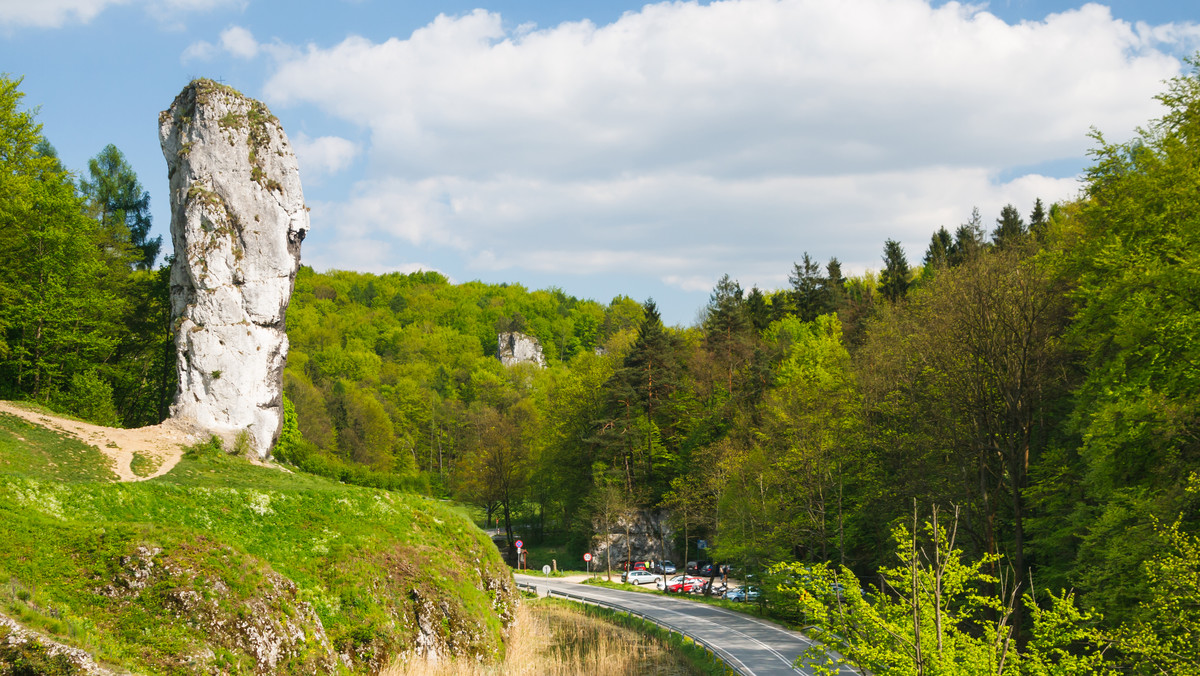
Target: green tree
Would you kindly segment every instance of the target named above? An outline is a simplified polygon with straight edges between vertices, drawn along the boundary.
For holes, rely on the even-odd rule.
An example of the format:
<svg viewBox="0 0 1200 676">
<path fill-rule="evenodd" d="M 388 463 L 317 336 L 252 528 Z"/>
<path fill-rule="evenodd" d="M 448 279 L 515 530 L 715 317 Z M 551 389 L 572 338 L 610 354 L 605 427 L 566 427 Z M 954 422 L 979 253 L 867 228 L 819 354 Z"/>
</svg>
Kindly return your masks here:
<svg viewBox="0 0 1200 676">
<path fill-rule="evenodd" d="M 794 263 L 792 271 L 789 275 L 789 282 L 791 286 L 791 304 L 797 316 L 804 321 L 812 321 L 817 316 L 828 310 L 822 291 L 826 281 L 821 276 L 820 266 L 805 251 L 801 262 Z"/>
<path fill-rule="evenodd" d="M 747 295 L 745 305 L 747 314 L 751 324 L 755 330 L 760 332 L 770 324 L 771 318 L 771 307 L 762 291 L 755 285 Z"/>
<path fill-rule="evenodd" d="M 885 298 L 894 303 L 903 299 L 907 294 L 909 283 L 910 269 L 905 253 L 897 241 L 889 239 L 885 241 L 884 254 L 884 268 L 880 276 L 880 290 Z"/>
<path fill-rule="evenodd" d="M 950 252 L 953 246 L 953 239 L 950 233 L 945 227 L 942 227 L 932 235 L 930 244 L 927 248 L 923 261 L 924 266 L 936 269 L 946 267 L 948 264 Z"/>
<path fill-rule="evenodd" d="M 505 415 L 489 406 L 476 406 L 472 411 L 463 468 L 460 474 L 460 492 L 470 502 L 487 507 L 493 504 L 500 508 L 504 521 L 508 543 L 514 542 L 513 521 L 513 509 L 523 497 L 529 481 L 531 455 L 528 441 L 531 430 L 523 431 L 520 420 L 535 415 L 526 401 L 514 407 L 514 415 Z"/>
<path fill-rule="evenodd" d="M 651 298 L 643 305 L 644 316 L 633 344 L 620 367 L 605 385 L 608 401 L 604 417 L 598 423 L 599 429 L 594 439 L 607 450 L 610 466 L 621 470 L 626 481 L 626 489 L 631 495 L 647 488 L 660 495 L 670 477 L 657 475 L 656 468 L 675 463 L 672 454 L 661 442 L 661 430 L 669 425 L 666 404 L 678 386 L 679 363 L 674 340 L 663 325 L 655 303 Z"/>
<path fill-rule="evenodd" d="M 56 392 L 67 389 L 74 375 L 89 373 L 112 356 L 118 330 L 115 325 L 126 313 L 116 289 L 120 281 L 109 274 L 107 253 L 97 249 L 100 239 L 93 223 L 82 215 L 82 206 L 73 182 L 55 156 L 39 151 L 49 149 L 32 114 L 20 108 L 22 97 L 18 81 L 0 75 L 0 333 L 0 388 L 12 397 L 25 396 L 50 402 Z"/>
<path fill-rule="evenodd" d="M 1002 208 L 1000 216 L 997 220 L 996 228 L 992 232 L 992 241 L 995 246 L 1002 248 L 1013 246 L 1021 242 L 1028 233 L 1025 224 L 1016 207 L 1011 204 L 1007 204 Z"/>
<path fill-rule="evenodd" d="M 1192 365 L 1200 363 L 1200 309 L 1195 302 L 1200 288 L 1200 228 L 1195 227 L 1200 200 L 1200 67 L 1192 60 L 1193 72 L 1173 80 L 1158 98 L 1166 112 L 1128 143 L 1112 144 L 1096 131 L 1095 165 L 1087 172 L 1084 200 L 1066 213 L 1062 248 L 1069 270 L 1079 280 L 1075 297 L 1079 305 L 1071 331 L 1072 344 L 1083 352 L 1086 377 L 1076 395 L 1078 404 L 1072 418 L 1082 440 L 1078 472 L 1093 508 L 1084 514 L 1076 578 L 1087 598 L 1115 619 L 1127 619 L 1144 594 L 1145 574 L 1140 565 L 1159 548 L 1153 533 L 1154 520 L 1172 524 L 1182 513 L 1181 531 L 1194 534 L 1199 526 L 1182 487 L 1191 473 L 1200 469 L 1200 371 Z"/>
<path fill-rule="evenodd" d="M 987 245 L 984 239 L 984 234 L 981 216 L 977 207 L 974 207 L 968 221 L 956 229 L 954 242 L 948 253 L 948 261 L 950 266 L 956 266 L 975 257 L 987 249 Z"/>
<path fill-rule="evenodd" d="M 107 233 L 112 247 L 120 247 L 127 243 L 136 249 L 139 255 L 137 265 L 139 269 L 147 270 L 153 267 L 162 243 L 161 237 L 149 238 L 152 222 L 149 205 L 150 195 L 141 185 L 134 171 L 116 145 L 109 144 L 87 163 L 90 180 L 80 179 L 80 189 L 88 204 L 89 210 L 98 221 L 102 232 Z"/>
<path fill-rule="evenodd" d="M 734 389 L 734 375 L 748 358 L 753 347 L 752 338 L 752 325 L 740 285 L 726 274 L 717 282 L 704 313 L 705 344 L 719 365 L 726 382 L 726 392 L 732 396 Z"/>
<path fill-rule="evenodd" d="M 841 270 L 841 264 L 838 258 L 834 257 L 826 263 L 826 272 L 820 281 L 820 293 L 822 313 L 841 312 L 847 305 L 848 301 L 847 292 L 845 286 L 847 281 Z"/>
<path fill-rule="evenodd" d="M 1030 215 L 1029 226 L 1029 231 L 1038 241 L 1042 241 L 1045 237 L 1048 224 L 1048 216 L 1041 198 L 1036 198 Z"/>
<path fill-rule="evenodd" d="M 1145 592 L 1132 620 L 1123 626 L 1118 634 L 1120 648 L 1130 656 L 1134 666 L 1133 673 L 1146 674 L 1172 674 L 1178 676 L 1200 676 L 1200 538 L 1182 529 L 1180 519 L 1168 526 L 1155 522 L 1159 545 L 1153 556 L 1143 564 L 1146 583 Z M 1186 491 L 1193 496 L 1200 495 L 1200 476 L 1192 474 Z"/>
<path fill-rule="evenodd" d="M 997 569 L 998 557 L 988 556 L 972 561 L 956 545 L 957 519 L 948 526 L 938 523 L 936 508 L 930 521 L 919 529 L 915 512 L 908 524 L 898 524 L 891 533 L 896 558 L 880 571 L 881 586 L 865 594 L 857 578 L 847 569 L 783 565 L 774 570 L 774 578 L 780 581 L 777 598 L 798 608 L 814 628 L 818 642 L 802 659 L 818 674 L 837 674 L 842 664 L 851 664 L 864 673 L 894 674 L 903 676 L 1058 675 L 1080 676 L 1118 673 L 1104 657 L 1109 642 L 1095 629 L 1096 614 L 1078 609 L 1071 593 L 1049 594 L 1044 605 L 1037 604 L 1032 594 L 1018 595 L 1010 577 L 987 572 Z M 1034 620 L 1028 648 L 1019 651 L 1011 618 L 1020 606 L 1027 606 Z"/>
</svg>

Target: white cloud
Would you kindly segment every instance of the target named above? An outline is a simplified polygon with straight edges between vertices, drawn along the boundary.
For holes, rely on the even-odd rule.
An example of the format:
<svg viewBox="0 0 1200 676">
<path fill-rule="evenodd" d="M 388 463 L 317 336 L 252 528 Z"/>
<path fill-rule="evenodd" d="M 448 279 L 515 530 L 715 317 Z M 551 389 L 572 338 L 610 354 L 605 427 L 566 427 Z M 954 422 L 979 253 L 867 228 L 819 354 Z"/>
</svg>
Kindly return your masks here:
<svg viewBox="0 0 1200 676">
<path fill-rule="evenodd" d="M 317 178 L 338 173 L 348 168 L 361 151 L 359 145 L 342 137 L 330 136 L 311 138 L 303 133 L 298 133 L 292 141 L 303 176 L 307 179 L 311 177 Z"/>
<path fill-rule="evenodd" d="M 86 23 L 110 5 L 126 4 L 130 0 L 0 0 L 0 25 L 13 26 L 27 26 L 43 28 L 56 28 L 71 22 Z"/>
<path fill-rule="evenodd" d="M 1084 158 L 1091 126 L 1119 139 L 1159 113 L 1153 97 L 1181 67 L 1174 54 L 1197 41 L 1197 25 L 1135 26 L 1114 19 L 1107 8 L 1095 4 L 1011 26 L 978 7 L 952 3 L 933 8 L 924 0 L 732 0 L 651 4 L 602 27 L 583 20 L 539 30 L 524 26 L 506 32 L 501 16 L 481 10 L 457 17 L 441 16 L 408 37 L 378 43 L 359 37 L 285 56 L 263 90 L 275 109 L 307 104 L 369 131 L 370 176 L 337 208 L 339 233 L 459 251 L 473 268 L 571 275 L 618 272 L 691 290 L 727 271 L 749 283 L 779 278 L 806 249 L 821 259 L 838 255 L 849 268 L 876 268 L 884 238 L 901 239 L 917 260 L 934 228 L 962 223 L 976 203 L 989 220 L 1009 201 L 1027 212 L 1035 196 L 1052 201 L 1074 196 L 1076 181 L 1030 174 L 1002 182 L 1013 169 Z"/>
<path fill-rule="evenodd" d="M 221 33 L 220 38 L 220 46 L 226 51 L 236 57 L 244 59 L 252 59 L 259 53 L 259 45 L 249 30 L 239 26 L 232 26 Z"/>
<path fill-rule="evenodd" d="M 277 40 L 267 43 L 261 43 L 256 39 L 251 31 L 241 26 L 233 25 L 220 33 L 217 44 L 202 40 L 189 45 L 181 55 L 181 61 L 185 63 L 192 61 L 211 61 L 223 53 L 242 60 L 252 59 L 264 52 L 275 61 L 286 61 L 296 58 L 300 52 L 294 47 L 285 44 Z"/>
<path fill-rule="evenodd" d="M 186 63 L 197 61 L 208 61 L 215 57 L 219 52 L 219 48 L 211 43 L 206 41 L 198 41 L 186 47 L 181 56 L 181 62 Z"/>
<path fill-rule="evenodd" d="M 245 7 L 245 0 L 0 0 L 0 26 L 19 27 L 58 28 L 69 23 L 87 23 L 111 6 L 134 4 L 142 5 L 148 13 L 164 21 L 175 21 L 180 14 L 209 11 L 225 7 Z"/>
</svg>

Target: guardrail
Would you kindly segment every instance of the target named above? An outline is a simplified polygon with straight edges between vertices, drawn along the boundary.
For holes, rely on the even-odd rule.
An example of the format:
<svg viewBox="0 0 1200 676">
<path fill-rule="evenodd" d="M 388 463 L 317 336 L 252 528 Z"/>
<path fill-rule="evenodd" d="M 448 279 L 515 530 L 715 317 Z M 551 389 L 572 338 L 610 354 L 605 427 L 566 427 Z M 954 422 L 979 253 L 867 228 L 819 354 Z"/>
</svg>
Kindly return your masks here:
<svg viewBox="0 0 1200 676">
<path fill-rule="evenodd" d="M 595 599 L 547 587 L 546 596 L 557 596 L 578 602 L 599 606 L 640 618 L 665 629 L 669 632 L 674 632 L 689 639 L 709 652 L 715 660 L 719 660 L 729 670 L 741 676 L 753 676 L 753 672 L 748 669 L 740 660 L 727 651 L 671 623 L 651 617 L 637 610 L 610 601 Z M 538 593 L 537 585 L 518 581 L 517 587 Z"/>
</svg>

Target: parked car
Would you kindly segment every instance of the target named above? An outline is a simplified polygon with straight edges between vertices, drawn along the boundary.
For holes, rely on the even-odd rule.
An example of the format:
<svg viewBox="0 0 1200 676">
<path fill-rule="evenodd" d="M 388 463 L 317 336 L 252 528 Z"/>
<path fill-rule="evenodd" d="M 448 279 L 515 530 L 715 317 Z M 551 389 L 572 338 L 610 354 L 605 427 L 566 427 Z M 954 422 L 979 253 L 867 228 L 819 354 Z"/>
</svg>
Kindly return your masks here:
<svg viewBox="0 0 1200 676">
<path fill-rule="evenodd" d="M 653 569 L 654 573 L 666 575 L 672 575 L 676 573 L 676 567 L 671 561 L 659 561 L 654 564 Z"/>
<path fill-rule="evenodd" d="M 659 578 L 647 570 L 634 570 L 622 573 L 621 578 L 622 582 L 637 585 L 655 583 Z"/>
<path fill-rule="evenodd" d="M 691 561 L 687 562 L 685 570 L 686 574 L 691 575 L 700 575 L 702 570 L 706 567 L 711 568 L 713 562 L 706 560 L 702 560 L 698 561 Z"/>
<path fill-rule="evenodd" d="M 672 593 L 693 593 L 702 591 L 707 579 L 692 576 L 678 575 L 669 579 L 663 579 L 658 583 L 659 588 Z"/>
<path fill-rule="evenodd" d="M 749 585 L 737 587 L 729 590 L 724 594 L 727 600 L 738 602 L 757 601 L 761 596 L 761 591 L 757 586 Z"/>
<path fill-rule="evenodd" d="M 646 570 L 648 569 L 645 561 L 635 561 L 631 562 L 621 562 L 621 570 L 625 570 L 629 569 L 636 570 Z"/>
</svg>

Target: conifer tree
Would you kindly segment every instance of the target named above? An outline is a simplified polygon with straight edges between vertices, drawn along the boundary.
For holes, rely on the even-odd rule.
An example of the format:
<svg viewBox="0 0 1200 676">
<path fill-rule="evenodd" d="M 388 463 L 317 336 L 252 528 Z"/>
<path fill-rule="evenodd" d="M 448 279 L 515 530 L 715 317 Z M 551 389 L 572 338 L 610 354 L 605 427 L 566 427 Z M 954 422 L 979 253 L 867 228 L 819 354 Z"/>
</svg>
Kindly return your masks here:
<svg viewBox="0 0 1200 676">
<path fill-rule="evenodd" d="M 821 291 L 824 281 L 820 273 L 820 267 L 805 251 L 801 263 L 795 263 L 789 279 L 792 289 L 792 302 L 796 315 L 803 321 L 811 321 L 824 312 L 824 305 Z"/>
<path fill-rule="evenodd" d="M 885 241 L 884 256 L 884 268 L 881 274 L 880 287 L 882 294 L 892 302 L 897 302 L 906 296 L 908 288 L 910 270 L 905 253 L 897 241 L 889 239 Z"/>
<path fill-rule="evenodd" d="M 139 269 L 147 270 L 153 267 L 162 243 L 162 237 L 149 238 L 149 234 L 152 223 L 149 207 L 150 196 L 140 183 L 134 171 L 116 145 L 109 144 L 95 157 L 88 161 L 89 180 L 81 179 L 80 188 L 88 203 L 89 210 L 99 223 L 102 232 L 107 234 L 111 241 L 109 246 L 118 247 L 129 245 L 136 249 L 140 257 L 136 264 Z"/>
</svg>

